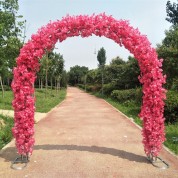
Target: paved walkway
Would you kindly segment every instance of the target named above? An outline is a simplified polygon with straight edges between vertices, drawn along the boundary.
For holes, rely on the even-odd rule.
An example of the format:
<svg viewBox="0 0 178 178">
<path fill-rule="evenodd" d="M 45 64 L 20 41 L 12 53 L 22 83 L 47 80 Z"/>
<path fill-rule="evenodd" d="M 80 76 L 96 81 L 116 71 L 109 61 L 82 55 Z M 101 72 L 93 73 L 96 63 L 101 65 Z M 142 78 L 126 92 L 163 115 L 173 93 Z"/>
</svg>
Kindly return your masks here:
<svg viewBox="0 0 178 178">
<path fill-rule="evenodd" d="M 159 169 L 152 166 L 147 160 L 143 150 L 141 132 L 139 128 L 134 125 L 131 121 L 103 100 L 85 93 L 79 89 L 70 87 L 68 90 L 67 99 L 50 113 L 35 126 L 36 131 L 35 135 L 36 141 L 33 154 L 30 159 L 30 162 L 24 170 L 19 171 L 10 169 L 11 162 L 17 156 L 13 141 L 0 155 L 0 177 L 5 178 L 21 178 L 25 177 L 34 178 L 113 178 L 148 178 L 152 177 L 157 178 L 178 178 L 178 158 L 174 156 L 165 150 L 161 152 L 160 156 L 170 164 L 170 168 L 165 170 Z"/>
</svg>

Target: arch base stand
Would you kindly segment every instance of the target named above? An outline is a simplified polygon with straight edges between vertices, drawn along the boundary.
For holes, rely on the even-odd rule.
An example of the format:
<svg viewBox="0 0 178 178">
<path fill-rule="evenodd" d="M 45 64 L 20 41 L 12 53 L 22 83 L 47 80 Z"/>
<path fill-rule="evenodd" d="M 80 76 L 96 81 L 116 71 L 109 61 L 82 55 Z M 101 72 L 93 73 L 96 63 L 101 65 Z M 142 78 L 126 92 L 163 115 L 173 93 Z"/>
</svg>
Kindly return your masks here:
<svg viewBox="0 0 178 178">
<path fill-rule="evenodd" d="M 29 156 L 27 155 L 21 155 L 18 157 L 12 162 L 11 167 L 12 169 L 16 170 L 20 170 L 24 169 L 27 165 L 29 161 Z"/>
<path fill-rule="evenodd" d="M 168 169 L 169 168 L 169 164 L 163 160 L 159 157 L 155 157 L 151 154 L 148 156 L 147 157 L 148 161 L 150 161 L 152 165 L 158 168 L 163 169 Z"/>
</svg>

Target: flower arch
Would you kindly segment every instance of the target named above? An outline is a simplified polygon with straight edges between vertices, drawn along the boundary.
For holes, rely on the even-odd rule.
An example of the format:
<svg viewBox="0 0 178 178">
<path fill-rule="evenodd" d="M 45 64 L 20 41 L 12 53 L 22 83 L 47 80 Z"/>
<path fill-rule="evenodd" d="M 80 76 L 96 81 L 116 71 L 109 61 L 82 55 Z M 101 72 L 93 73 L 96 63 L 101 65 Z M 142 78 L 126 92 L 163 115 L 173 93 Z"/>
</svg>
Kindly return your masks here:
<svg viewBox="0 0 178 178">
<path fill-rule="evenodd" d="M 165 77 L 162 73 L 162 60 L 158 60 L 157 52 L 152 47 L 146 36 L 140 34 L 140 32 L 129 25 L 128 21 L 122 20 L 117 20 L 110 16 L 103 14 L 89 16 L 85 15 L 75 16 L 67 16 L 55 22 L 50 22 L 45 26 L 38 30 L 37 34 L 32 35 L 31 39 L 26 43 L 20 51 L 20 55 L 17 59 L 17 67 L 15 67 L 13 72 L 14 76 L 12 87 L 14 95 L 13 105 L 15 113 L 14 118 L 15 122 L 12 131 L 16 140 L 16 144 L 19 154 L 24 155 L 28 155 L 32 153 L 35 140 L 34 139 L 34 116 L 35 106 L 34 108 L 35 99 L 33 96 L 34 90 L 33 86 L 36 78 L 36 72 L 39 71 L 39 61 L 45 52 L 51 50 L 58 41 L 62 43 L 66 38 L 75 36 L 88 37 L 93 34 L 97 36 L 105 36 L 105 37 L 113 40 L 121 46 L 122 45 L 130 51 L 138 61 L 141 73 L 140 72 L 139 80 L 143 86 L 143 99 L 141 109 L 140 118 L 143 119 L 143 128 L 142 130 L 144 149 L 147 156 L 157 156 L 162 147 L 162 143 L 165 141 L 164 124 L 164 118 L 163 114 L 164 108 L 165 90 L 162 86 L 165 82 Z"/>
</svg>

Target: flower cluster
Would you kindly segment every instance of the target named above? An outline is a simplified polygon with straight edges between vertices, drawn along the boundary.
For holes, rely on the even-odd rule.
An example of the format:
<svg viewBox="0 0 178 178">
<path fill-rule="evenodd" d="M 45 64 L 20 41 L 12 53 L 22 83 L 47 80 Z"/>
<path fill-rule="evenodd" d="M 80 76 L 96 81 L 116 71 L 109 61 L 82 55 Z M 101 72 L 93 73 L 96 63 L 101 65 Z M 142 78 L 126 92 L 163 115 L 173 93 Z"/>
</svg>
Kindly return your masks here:
<svg viewBox="0 0 178 178">
<path fill-rule="evenodd" d="M 92 35 L 101 36 L 111 39 L 121 46 L 122 45 L 130 51 L 138 61 L 141 72 L 139 79 L 143 86 L 143 101 L 140 116 L 143 121 L 143 128 L 142 132 L 143 136 L 143 142 L 146 154 L 149 155 L 157 156 L 165 139 L 164 128 L 164 119 L 163 115 L 165 94 L 166 90 L 161 87 L 165 82 L 165 76 L 163 76 L 161 68 L 162 64 L 162 60 L 159 60 L 155 50 L 151 46 L 146 36 L 140 34 L 138 30 L 130 26 L 128 21 L 122 20 L 118 21 L 111 16 L 107 16 L 103 14 L 87 16 L 67 16 L 61 20 L 55 22 L 51 22 L 45 26 L 38 30 L 37 34 L 32 35 L 31 39 L 24 45 L 17 60 L 17 66 L 14 70 L 14 77 L 12 87 L 14 94 L 13 106 L 15 111 L 15 123 L 13 129 L 13 134 L 16 140 L 16 144 L 19 154 L 31 154 L 34 143 L 34 112 L 35 110 L 34 105 L 35 99 L 33 95 L 34 89 L 34 82 L 36 78 L 36 73 L 39 69 L 39 61 L 46 51 L 50 51 L 58 41 L 62 43 L 66 38 L 76 36 L 87 37 Z"/>
</svg>

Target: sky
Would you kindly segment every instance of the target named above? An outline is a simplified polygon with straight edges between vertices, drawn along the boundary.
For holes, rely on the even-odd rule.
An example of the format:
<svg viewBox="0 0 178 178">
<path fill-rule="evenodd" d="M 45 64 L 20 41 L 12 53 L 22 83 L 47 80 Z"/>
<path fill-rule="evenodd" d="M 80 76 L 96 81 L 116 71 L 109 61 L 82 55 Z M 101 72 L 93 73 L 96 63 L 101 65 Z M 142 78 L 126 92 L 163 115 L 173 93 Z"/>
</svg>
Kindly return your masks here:
<svg viewBox="0 0 178 178">
<path fill-rule="evenodd" d="M 166 16 L 166 4 L 167 0 L 19 0 L 19 14 L 23 15 L 23 19 L 27 20 L 26 27 L 26 37 L 25 41 L 28 41 L 31 37 L 31 35 L 36 33 L 39 28 L 46 25 L 48 22 L 53 21 L 60 20 L 67 15 L 88 15 L 104 13 L 104 12 L 108 15 L 112 15 L 115 19 L 120 20 L 120 19 L 129 20 L 131 26 L 138 28 L 142 35 L 146 35 L 148 39 L 152 45 L 152 47 L 156 47 L 156 44 L 161 43 L 165 36 L 164 32 L 170 28 L 171 24 L 165 20 Z M 104 37 L 97 37 L 93 35 L 93 36 L 86 38 L 76 37 L 68 38 L 61 43 L 56 43 L 56 52 L 57 52 L 63 55 L 65 62 L 65 68 L 67 71 L 72 67 L 76 65 L 85 66 L 91 69 L 97 68 L 98 63 L 97 58 L 97 51 L 102 47 L 104 47 L 106 51 L 106 64 L 109 64 L 111 60 L 117 56 L 120 56 L 122 59 L 127 60 L 128 56 L 131 55 L 128 50 L 123 47 L 121 47 L 113 41 Z M 178 2 L 175 0 L 171 0 L 171 2 Z M 93 53 L 96 51 L 96 54 Z"/>
</svg>

